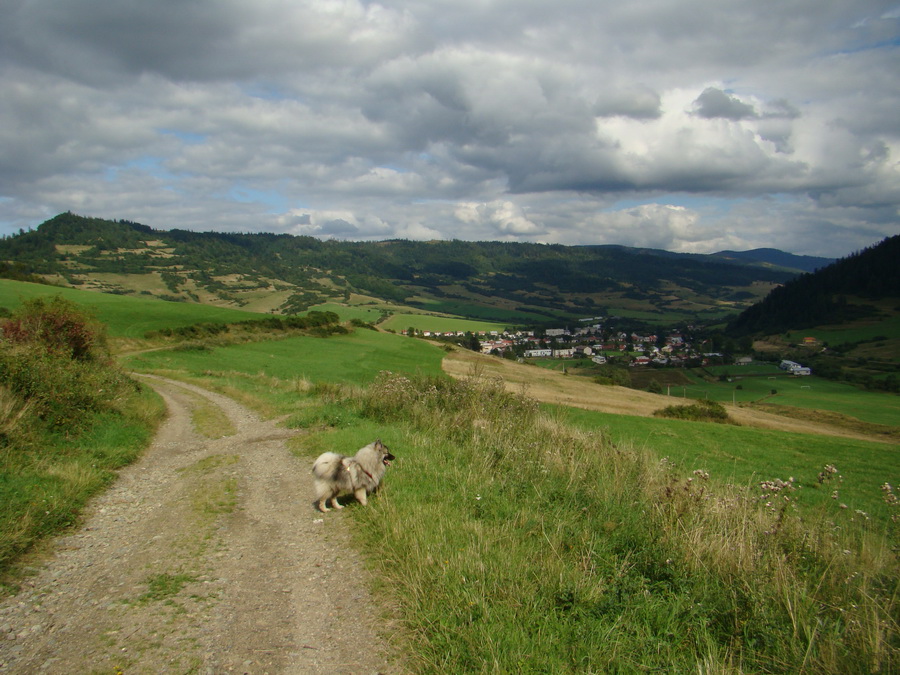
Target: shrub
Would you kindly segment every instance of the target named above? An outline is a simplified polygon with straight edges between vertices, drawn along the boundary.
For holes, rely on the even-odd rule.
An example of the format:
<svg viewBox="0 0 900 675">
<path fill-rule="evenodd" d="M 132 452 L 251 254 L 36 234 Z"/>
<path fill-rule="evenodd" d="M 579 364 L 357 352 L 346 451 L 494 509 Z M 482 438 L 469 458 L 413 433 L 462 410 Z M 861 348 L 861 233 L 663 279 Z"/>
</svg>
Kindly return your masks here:
<svg viewBox="0 0 900 675">
<path fill-rule="evenodd" d="M 134 385 L 110 359 L 103 326 L 70 302 L 57 297 L 50 299 L 40 298 L 23 304 L 22 308 L 1 325 L 3 339 L 0 343 L 0 382 L 38 417 L 53 429 L 64 429 L 68 434 L 82 425 L 87 414 L 114 408 L 119 397 Z"/>
<path fill-rule="evenodd" d="M 707 400 L 699 400 L 694 403 L 689 405 L 669 406 L 654 412 L 654 416 L 675 419 L 724 423 L 734 423 L 729 416 L 725 408 L 718 402 Z"/>
<path fill-rule="evenodd" d="M 11 345 L 36 345 L 53 355 L 83 361 L 91 361 L 110 357 L 103 326 L 75 304 L 58 296 L 49 298 L 41 297 L 24 301 L 21 308 L 0 326 L 4 341 Z"/>
</svg>

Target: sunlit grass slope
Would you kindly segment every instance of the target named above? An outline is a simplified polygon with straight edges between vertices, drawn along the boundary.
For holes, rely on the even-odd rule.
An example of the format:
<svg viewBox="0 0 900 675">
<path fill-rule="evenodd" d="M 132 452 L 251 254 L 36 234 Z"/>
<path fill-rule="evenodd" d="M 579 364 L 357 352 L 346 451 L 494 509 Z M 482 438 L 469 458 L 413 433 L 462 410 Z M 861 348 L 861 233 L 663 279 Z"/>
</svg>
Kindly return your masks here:
<svg viewBox="0 0 900 675">
<path fill-rule="evenodd" d="M 883 500 L 882 485 L 900 485 L 900 465 L 897 445 L 832 436 L 802 434 L 711 423 L 624 416 L 572 408 L 555 407 L 555 413 L 560 419 L 584 429 L 604 432 L 615 442 L 626 443 L 648 450 L 660 458 L 668 458 L 686 471 L 705 470 L 716 481 L 747 485 L 775 479 L 787 481 L 792 476 L 802 492 L 804 502 L 839 511 L 844 505 L 851 514 L 859 510 L 885 523 L 892 513 Z M 834 465 L 839 472 L 820 485 L 817 477 L 826 465 Z"/>
<path fill-rule="evenodd" d="M 262 314 L 199 304 L 170 302 L 149 298 L 140 298 L 58 287 L 0 279 L 0 307 L 17 308 L 26 300 L 37 297 L 60 296 L 92 311 L 98 320 L 105 324 L 110 337 L 142 338 L 146 332 L 166 328 L 177 328 L 205 322 L 233 322 L 261 318 Z"/>
<path fill-rule="evenodd" d="M 187 374 L 200 375 L 207 371 L 227 372 L 231 371 L 249 374 L 264 374 L 285 379 L 302 378 L 313 381 L 369 383 L 383 370 L 428 375 L 439 374 L 443 350 L 424 342 L 364 329 L 357 329 L 354 333 L 326 338 L 299 337 L 217 347 L 213 345 L 196 345 L 192 348 L 148 352 L 124 359 L 125 365 L 136 370 L 152 370 L 183 371 Z"/>
</svg>

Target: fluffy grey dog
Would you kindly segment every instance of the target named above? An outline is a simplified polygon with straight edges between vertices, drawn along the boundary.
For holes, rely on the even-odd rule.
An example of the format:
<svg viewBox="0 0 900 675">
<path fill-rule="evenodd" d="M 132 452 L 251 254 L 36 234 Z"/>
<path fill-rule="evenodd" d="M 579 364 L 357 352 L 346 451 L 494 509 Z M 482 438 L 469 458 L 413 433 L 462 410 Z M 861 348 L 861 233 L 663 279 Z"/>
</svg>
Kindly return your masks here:
<svg viewBox="0 0 900 675">
<path fill-rule="evenodd" d="M 391 461 L 396 459 L 379 439 L 362 448 L 352 457 L 330 452 L 323 453 L 314 462 L 312 470 L 315 479 L 316 507 L 324 513 L 329 510 L 326 504 L 330 499 L 332 507 L 338 509 L 344 508 L 337 501 L 338 494 L 351 493 L 364 507 L 367 503 L 367 495 L 376 491 Z"/>
</svg>

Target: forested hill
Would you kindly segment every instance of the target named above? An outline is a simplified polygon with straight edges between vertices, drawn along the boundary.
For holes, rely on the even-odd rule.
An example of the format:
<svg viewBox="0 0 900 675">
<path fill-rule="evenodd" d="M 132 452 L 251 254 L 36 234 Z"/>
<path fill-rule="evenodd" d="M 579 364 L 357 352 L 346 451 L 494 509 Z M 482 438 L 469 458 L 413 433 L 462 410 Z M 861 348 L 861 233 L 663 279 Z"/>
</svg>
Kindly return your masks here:
<svg viewBox="0 0 900 675">
<path fill-rule="evenodd" d="M 789 330 L 831 324 L 838 324 L 864 317 L 877 315 L 880 311 L 870 303 L 887 298 L 900 298 L 900 234 L 884 240 L 879 244 L 842 259 L 814 273 L 804 274 L 775 289 L 760 302 L 748 308 L 729 324 L 729 332 L 738 335 L 758 333 L 772 334 Z"/>
<path fill-rule="evenodd" d="M 156 230 L 138 223 L 88 218 L 64 212 L 40 225 L 37 229 L 0 240 L 0 260 L 16 264 L 22 272 L 36 274 L 60 283 L 119 293 L 143 293 L 174 300 L 243 306 L 266 293 L 279 295 L 278 304 L 265 310 L 292 314 L 317 303 L 348 298 L 353 293 L 485 319 L 530 321 L 540 317 L 582 317 L 617 311 L 667 321 L 724 316 L 763 297 L 769 289 L 792 278 L 799 271 L 766 263 L 611 246 L 570 246 L 521 243 L 447 241 L 425 242 L 399 240 L 379 242 L 324 241 L 306 236 Z"/>
</svg>

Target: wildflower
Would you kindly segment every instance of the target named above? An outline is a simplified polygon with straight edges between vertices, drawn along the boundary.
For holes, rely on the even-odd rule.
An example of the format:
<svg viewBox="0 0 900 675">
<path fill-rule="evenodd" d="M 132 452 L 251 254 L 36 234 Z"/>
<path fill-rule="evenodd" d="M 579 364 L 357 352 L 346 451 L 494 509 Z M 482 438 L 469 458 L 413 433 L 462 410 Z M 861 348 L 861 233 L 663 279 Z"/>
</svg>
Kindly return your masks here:
<svg viewBox="0 0 900 675">
<path fill-rule="evenodd" d="M 821 484 L 830 479 L 833 475 L 837 473 L 837 470 L 835 466 L 831 464 L 827 464 L 824 468 L 818 475 L 817 480 Z"/>
</svg>

